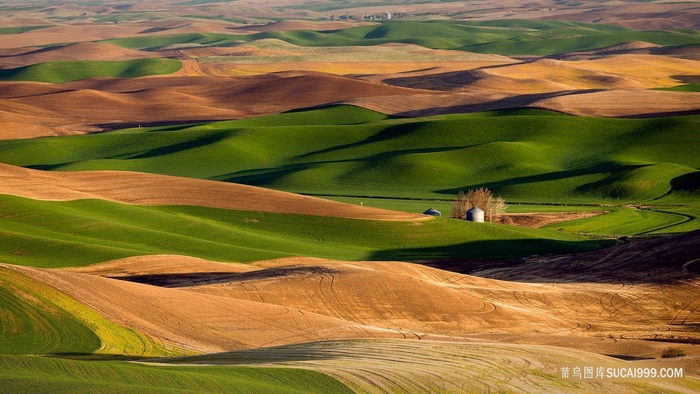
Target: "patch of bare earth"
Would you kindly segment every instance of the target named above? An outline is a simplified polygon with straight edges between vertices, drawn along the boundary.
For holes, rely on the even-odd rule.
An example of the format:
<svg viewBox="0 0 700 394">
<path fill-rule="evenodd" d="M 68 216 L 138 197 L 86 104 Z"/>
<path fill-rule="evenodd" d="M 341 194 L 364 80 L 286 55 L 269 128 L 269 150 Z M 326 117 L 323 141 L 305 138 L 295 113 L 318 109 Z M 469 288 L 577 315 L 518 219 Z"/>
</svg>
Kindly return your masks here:
<svg viewBox="0 0 700 394">
<path fill-rule="evenodd" d="M 100 78 L 71 82 L 58 85 L 22 82 L 4 82 L 0 91 L 0 118 L 22 127 L 0 129 L 0 139 L 33 137 L 42 132 L 48 136 L 74 134 L 140 125 L 182 123 L 233 119 L 278 113 L 294 109 L 310 107 L 359 97 L 415 95 L 415 90 L 393 87 L 346 77 L 320 73 L 294 72 L 277 73 L 237 78 L 203 76 L 193 77 L 180 74 L 198 74 L 201 64 L 187 64 L 178 76 L 125 79 L 108 79 Z"/>
<path fill-rule="evenodd" d="M 113 321 L 164 342 L 200 352 L 230 352 L 159 361 L 185 364 L 262 365 L 307 368 L 327 373 L 361 392 L 410 391 L 477 391 L 508 388 L 523 392 L 550 387 L 552 392 L 571 384 L 561 379 L 559 368 L 564 364 L 637 366 L 640 361 L 622 364 L 620 359 L 656 359 L 670 346 L 683 349 L 687 356 L 679 360 L 685 368 L 684 380 L 626 383 L 586 382 L 576 385 L 578 391 L 623 393 L 654 390 L 690 393 L 700 371 L 697 326 L 700 322 L 698 264 L 700 253 L 699 232 L 660 238 L 632 240 L 612 248 L 575 255 L 539 257 L 466 275 L 403 262 L 348 262 L 299 257 L 264 261 L 248 265 L 219 263 L 183 256 L 138 256 L 85 267 L 55 270 L 2 265 L 59 289 L 91 307 Z"/>
<path fill-rule="evenodd" d="M 343 103 L 359 106 L 383 113 L 401 116 L 425 116 L 442 114 L 476 112 L 499 109 L 522 108 L 533 108 L 544 109 L 581 116 L 620 117 L 643 117 L 666 116 L 700 113 L 700 93 L 647 90 L 561 91 L 557 92 L 515 95 L 498 90 L 461 93 L 439 94 L 418 94 L 399 97 L 386 97 L 381 99 L 369 97 L 347 100 Z"/>
<path fill-rule="evenodd" d="M 612 358 L 587 352 L 545 346 L 486 343 L 466 343 L 435 341 L 410 341 L 375 339 L 335 341 L 266 348 L 156 361 L 171 364 L 282 366 L 316 370 L 335 377 L 357 392 L 366 393 L 408 392 L 439 392 L 460 393 L 491 392 L 528 393 L 539 392 L 614 393 L 663 392 L 693 393 L 690 385 L 698 383 L 697 378 L 686 377 L 681 380 L 624 382 L 573 380 L 561 379 L 561 365 L 592 365 L 610 367 L 642 367 L 638 362 L 622 362 Z"/>
<path fill-rule="evenodd" d="M 420 265 L 398 262 L 346 262 L 300 257 L 258 262 L 245 269 L 238 264 L 227 268 L 215 263 L 175 256 L 138 257 L 82 268 L 77 271 L 140 283 L 146 289 L 153 286 L 190 293 L 283 307 L 346 322 L 353 325 L 376 327 L 393 332 L 406 339 L 472 340 L 559 346 L 622 357 L 659 358 L 663 349 L 670 346 L 680 347 L 690 356 L 699 357 L 697 326 L 700 322 L 700 282 L 697 267 L 700 232 L 665 238 L 637 240 L 611 248 L 583 254 L 535 258 L 466 275 Z"/>
<path fill-rule="evenodd" d="M 587 218 L 603 214 L 606 212 L 587 211 L 585 212 L 552 212 L 530 213 L 511 213 L 502 215 L 500 219 L 501 223 L 514 225 L 523 227 L 538 228 L 546 226 L 550 224 L 566 221 Z"/>
<path fill-rule="evenodd" d="M 54 47 L 42 48 L 38 48 L 19 54 L 12 56 L 0 56 L 0 67 L 5 68 L 12 68 L 47 62 L 81 60 L 116 61 L 138 59 L 143 58 L 156 57 L 154 54 L 142 51 L 118 47 L 110 44 L 97 42 L 77 42 L 79 43 L 70 44 Z"/>
</svg>

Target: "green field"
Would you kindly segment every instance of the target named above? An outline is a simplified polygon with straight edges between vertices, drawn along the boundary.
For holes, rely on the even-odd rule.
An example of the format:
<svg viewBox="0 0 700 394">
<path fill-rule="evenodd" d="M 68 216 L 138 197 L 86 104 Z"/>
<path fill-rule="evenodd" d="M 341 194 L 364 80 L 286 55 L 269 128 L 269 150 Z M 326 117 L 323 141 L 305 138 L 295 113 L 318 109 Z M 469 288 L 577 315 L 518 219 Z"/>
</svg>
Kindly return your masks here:
<svg viewBox="0 0 700 394">
<path fill-rule="evenodd" d="M 599 235 L 642 235 L 648 233 L 665 233 L 665 230 L 683 232 L 697 229 L 697 216 L 692 220 L 696 221 L 691 229 L 685 230 L 679 226 L 687 222 L 689 218 L 675 212 L 661 212 L 649 209 L 632 209 L 616 209 L 609 213 L 589 218 L 569 221 L 550 225 L 545 228 L 569 232 Z"/>
<path fill-rule="evenodd" d="M 646 208 L 592 205 L 567 205 L 509 204 L 506 213 L 582 212 L 607 212 L 603 215 L 589 218 L 573 220 L 546 226 L 545 228 L 564 232 L 598 236 L 612 236 L 679 233 L 697 230 L 700 226 L 698 219 L 700 215 L 700 204 L 690 204 L 686 206 L 654 206 Z M 420 213 L 431 207 L 441 212 L 443 216 L 451 216 L 451 201 L 437 200 L 417 200 L 382 198 L 342 197 L 331 197 L 332 200 L 351 204 L 416 213 Z"/>
<path fill-rule="evenodd" d="M 32 26 L 10 27 L 0 27 L 0 35 L 9 34 L 20 34 L 25 32 L 44 28 L 49 27 L 48 25 L 44 26 Z"/>
<path fill-rule="evenodd" d="M 181 61 L 173 59 L 149 58 L 136 60 L 116 61 L 65 61 L 41 63 L 17 68 L 0 70 L 0 81 L 30 81 L 54 83 L 60 83 L 83 79 L 98 77 L 125 78 L 133 78 L 154 75 L 171 74 L 181 69 L 182 65 Z"/>
<path fill-rule="evenodd" d="M 657 88 L 653 90 L 656 90 L 676 91 L 685 92 L 700 92 L 700 83 L 690 83 L 688 84 L 671 87 L 665 88 Z"/>
<path fill-rule="evenodd" d="M 640 31 L 618 26 L 556 21 L 505 20 L 476 22 L 456 21 L 385 21 L 378 24 L 331 31 L 276 31 L 247 35 L 207 34 L 193 34 L 117 39 L 108 41 L 122 47 L 147 49 L 164 47 L 169 45 L 187 43 L 215 46 L 223 46 L 266 38 L 277 38 L 299 46 L 362 46 L 392 43 L 408 43 L 436 49 L 448 49 L 507 55 L 549 55 L 571 51 L 595 49 L 632 41 L 645 41 L 665 46 L 700 44 L 700 32 L 685 30 L 670 30 Z"/>
<path fill-rule="evenodd" d="M 443 218 L 414 222 L 377 221 L 239 211 L 199 207 L 175 206 L 142 207 L 97 200 L 83 200 L 67 202 L 45 202 L 0 194 L 0 261 L 14 264 L 47 267 L 80 266 L 128 256 L 151 254 L 180 254 L 218 261 L 245 262 L 291 256 L 307 256 L 343 260 L 392 260 L 409 261 L 446 258 L 500 258 L 526 256 L 531 254 L 575 252 L 600 247 L 602 243 L 554 231 L 521 228 L 488 224 L 480 224 Z"/>
<path fill-rule="evenodd" d="M 298 45 L 319 46 L 360 45 L 374 45 L 392 42 L 409 43 L 437 49 L 455 49 L 481 53 L 489 53 L 507 55 L 548 55 L 577 50 L 584 50 L 604 47 L 631 41 L 645 41 L 663 45 L 700 44 L 700 33 L 681 31 L 641 31 L 608 25 L 553 21 L 508 20 L 504 21 L 471 22 L 439 21 L 386 21 L 377 26 L 365 26 L 330 32 L 314 32 L 300 31 L 261 33 L 256 37 L 278 38 Z"/>
<path fill-rule="evenodd" d="M 125 170 L 229 181 L 300 193 L 341 197 L 376 197 L 450 200 L 460 191 L 485 186 L 512 202 L 575 204 L 624 204 L 637 202 L 654 203 L 658 197 L 666 204 L 683 205 L 697 201 L 700 160 L 695 151 L 700 141 L 700 116 L 647 119 L 617 119 L 576 117 L 535 110 L 501 111 L 405 119 L 395 118 L 353 107 L 333 107 L 257 118 L 200 125 L 126 130 L 90 135 L 27 140 L 0 141 L 0 161 L 15 165 L 52 170 Z"/>
<path fill-rule="evenodd" d="M 252 36 L 243 35 L 212 33 L 192 33 L 190 34 L 164 35 L 122 38 L 107 40 L 108 43 L 127 48 L 150 49 L 157 49 L 171 45 L 180 44 L 187 44 L 213 46 L 227 46 L 250 40 Z"/>
<path fill-rule="evenodd" d="M 2 319 L 0 323 L 0 354 L 90 354 L 97 353 L 106 356 L 136 356 L 140 357 L 185 354 L 185 352 L 170 349 L 134 331 L 117 325 L 107 320 L 95 311 L 47 285 L 28 278 L 8 268 L 0 267 L 0 315 Z"/>
<path fill-rule="evenodd" d="M 353 393 L 349 389 L 338 381 L 324 374 L 307 370 L 287 368 L 219 367 L 193 367 L 151 366 L 119 362 L 78 361 L 74 360 L 21 356 L 0 356 L 0 393 L 16 394 L 31 393 L 96 393 L 211 393 L 215 392 L 242 393 Z"/>
</svg>

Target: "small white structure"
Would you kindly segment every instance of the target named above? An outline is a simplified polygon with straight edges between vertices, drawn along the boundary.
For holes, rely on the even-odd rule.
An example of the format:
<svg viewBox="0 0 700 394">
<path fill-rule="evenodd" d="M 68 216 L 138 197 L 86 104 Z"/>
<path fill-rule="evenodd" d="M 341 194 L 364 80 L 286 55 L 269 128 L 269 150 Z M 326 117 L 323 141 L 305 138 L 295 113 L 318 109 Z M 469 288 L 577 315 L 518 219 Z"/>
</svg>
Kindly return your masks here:
<svg viewBox="0 0 700 394">
<path fill-rule="evenodd" d="M 432 207 L 429 208 L 429 209 L 423 212 L 423 214 L 433 216 L 440 217 L 441 215 L 441 213 Z"/>
<path fill-rule="evenodd" d="M 479 208 L 475 206 L 474 206 L 466 212 L 466 220 L 479 223 L 483 223 L 484 221 L 484 211 Z"/>
</svg>

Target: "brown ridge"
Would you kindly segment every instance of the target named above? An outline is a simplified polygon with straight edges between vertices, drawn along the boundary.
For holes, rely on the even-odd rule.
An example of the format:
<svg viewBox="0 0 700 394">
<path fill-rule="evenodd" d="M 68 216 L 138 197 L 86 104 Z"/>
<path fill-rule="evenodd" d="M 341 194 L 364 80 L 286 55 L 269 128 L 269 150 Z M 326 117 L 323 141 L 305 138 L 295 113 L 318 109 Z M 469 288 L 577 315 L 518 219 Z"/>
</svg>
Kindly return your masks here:
<svg viewBox="0 0 700 394">
<path fill-rule="evenodd" d="M 136 205 L 192 205 L 239 210 L 376 220 L 397 220 L 401 221 L 424 220 L 429 216 L 353 205 L 290 193 L 239 184 L 152 174 L 118 171 L 52 172 L 28 169 L 0 163 L 0 193 L 21 196 L 34 199 L 60 201 L 94 198 Z"/>
</svg>

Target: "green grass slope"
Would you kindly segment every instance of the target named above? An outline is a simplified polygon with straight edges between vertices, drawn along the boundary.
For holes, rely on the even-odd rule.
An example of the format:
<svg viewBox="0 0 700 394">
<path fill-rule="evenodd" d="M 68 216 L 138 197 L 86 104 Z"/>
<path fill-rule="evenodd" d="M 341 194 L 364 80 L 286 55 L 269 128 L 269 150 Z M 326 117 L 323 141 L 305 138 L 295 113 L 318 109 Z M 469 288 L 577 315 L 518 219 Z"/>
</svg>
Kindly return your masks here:
<svg viewBox="0 0 700 394">
<path fill-rule="evenodd" d="M 0 356 L 0 393 L 16 394 L 31 393 L 137 393 L 141 392 L 156 393 L 212 393 L 216 392 L 241 393 L 352 393 L 352 391 L 336 380 L 319 372 L 288 368 L 210 367 L 194 367 L 150 366 L 120 362 L 77 361 L 73 360 L 20 356 Z"/>
<path fill-rule="evenodd" d="M 684 223 L 688 220 L 687 217 L 673 212 L 660 212 L 648 209 L 618 209 L 606 214 L 589 218 L 569 221 L 562 223 L 556 223 L 546 227 L 550 229 L 576 233 L 582 233 L 600 235 L 640 235 L 651 232 L 657 232 L 664 233 L 661 230 L 673 227 L 675 232 L 675 227 Z M 696 229 L 696 227 L 688 230 L 689 231 Z"/>
<path fill-rule="evenodd" d="M 252 36 L 244 35 L 213 33 L 189 33 L 187 34 L 165 35 L 120 38 L 107 40 L 111 44 L 126 48 L 150 50 L 160 49 L 167 46 L 179 44 L 190 44 L 194 46 L 204 45 L 209 46 L 226 46 L 250 40 Z"/>
<path fill-rule="evenodd" d="M 181 61 L 173 59 L 149 58 L 143 59 L 120 61 L 71 61 L 49 62 L 16 68 L 0 70 L 0 81 L 29 81 L 59 83 L 96 77 L 131 78 L 153 75 L 163 75 L 173 73 L 181 69 L 182 65 Z"/>
<path fill-rule="evenodd" d="M 260 33 L 255 38 L 278 38 L 297 45 L 314 46 L 371 45 L 397 42 L 414 44 L 437 49 L 456 49 L 484 53 L 496 53 L 504 55 L 547 55 L 575 50 L 592 49 L 643 38 L 663 45 L 692 43 L 697 42 L 700 36 L 686 33 L 664 32 L 653 32 L 649 34 L 633 30 L 610 26 L 567 22 L 513 21 L 501 22 L 409 21 L 386 21 L 378 25 L 363 26 L 344 30 L 325 32 L 295 31 Z M 417 30 L 422 34 L 416 35 Z"/>
<path fill-rule="evenodd" d="M 331 107 L 258 118 L 201 125 L 127 130 L 91 135 L 25 140 L 0 141 L 0 161 L 15 165 L 54 170 L 85 170 L 110 169 L 157 173 L 229 181 L 307 194 L 372 197 L 451 199 L 458 191 L 485 186 L 511 201 L 529 202 L 626 204 L 665 197 L 663 201 L 681 204 L 697 201 L 699 156 L 694 152 L 700 141 L 700 116 L 647 119 L 618 119 L 575 117 L 534 110 L 501 111 L 404 119 L 395 119 L 367 110 L 351 107 Z"/>
<path fill-rule="evenodd" d="M 610 25 L 552 21 L 507 20 L 502 21 L 384 21 L 379 24 L 332 31 L 273 31 L 249 35 L 195 34 L 119 39 L 110 42 L 127 48 L 157 48 L 169 45 L 186 43 L 208 45 L 228 45 L 265 38 L 277 38 L 297 45 L 312 46 L 376 45 L 394 42 L 415 44 L 436 49 L 452 49 L 483 53 L 495 53 L 505 55 L 546 55 L 605 47 L 632 41 L 646 41 L 661 45 L 683 45 L 700 43 L 700 33 L 686 30 L 641 31 Z"/>
<path fill-rule="evenodd" d="M 105 319 L 95 311 L 49 286 L 26 277 L 8 268 L 0 267 L 0 354 L 44 354 L 48 353 L 63 354 L 88 354 L 97 353 L 105 355 L 134 356 L 161 356 L 177 353 L 134 331 L 117 325 Z M 18 253 L 17 249 L 9 253 Z"/>
<path fill-rule="evenodd" d="M 394 260 L 409 261 L 455 257 L 474 258 L 514 257 L 544 253 L 560 253 L 592 249 L 602 245 L 597 242 L 553 231 L 520 228 L 439 218 L 434 220 L 410 222 L 377 221 L 239 211 L 199 207 L 177 206 L 143 207 L 96 200 L 82 200 L 67 202 L 45 202 L 0 194 L 0 260 L 14 264 L 48 267 L 80 266 L 127 256 L 150 254 L 178 254 L 198 257 L 216 261 L 234 261 L 245 262 L 291 256 L 307 256 L 343 260 Z"/>
<path fill-rule="evenodd" d="M 51 27 L 48 25 L 44 25 L 42 26 L 31 26 L 9 27 L 0 27 L 0 35 L 11 34 L 19 34 L 30 31 L 44 28 Z"/>
<path fill-rule="evenodd" d="M 662 88 L 657 88 L 653 90 L 656 90 L 676 91 L 687 92 L 700 92 L 700 83 L 688 83 L 690 84 L 686 84 L 672 87 Z"/>
</svg>

